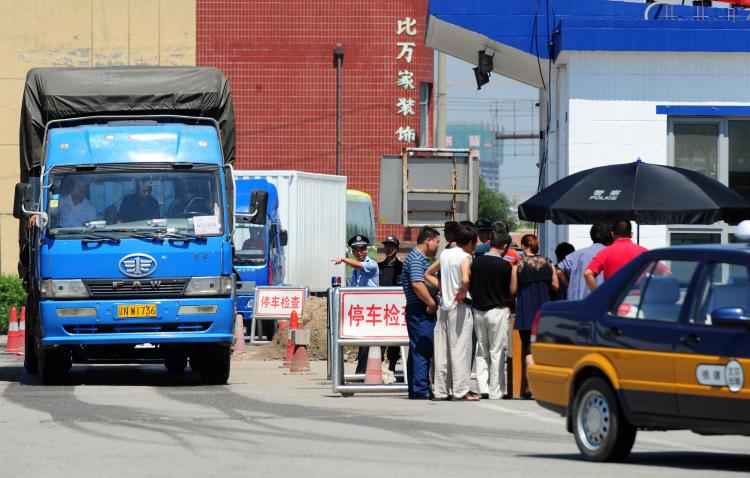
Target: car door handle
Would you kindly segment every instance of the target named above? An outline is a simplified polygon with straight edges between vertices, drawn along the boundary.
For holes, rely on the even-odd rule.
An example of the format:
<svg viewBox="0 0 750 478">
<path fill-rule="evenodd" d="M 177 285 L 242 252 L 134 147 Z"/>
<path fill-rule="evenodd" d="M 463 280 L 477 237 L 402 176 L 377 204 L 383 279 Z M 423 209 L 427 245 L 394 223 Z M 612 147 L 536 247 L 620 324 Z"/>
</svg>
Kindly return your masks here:
<svg viewBox="0 0 750 478">
<path fill-rule="evenodd" d="M 604 329 L 603 334 L 604 336 L 609 337 L 611 338 L 620 336 L 622 333 L 621 329 L 617 327 L 609 327 Z"/>
<path fill-rule="evenodd" d="M 689 345 L 693 345 L 699 343 L 701 339 L 700 338 L 697 334 L 691 333 L 680 338 L 680 341 L 684 344 Z"/>
</svg>

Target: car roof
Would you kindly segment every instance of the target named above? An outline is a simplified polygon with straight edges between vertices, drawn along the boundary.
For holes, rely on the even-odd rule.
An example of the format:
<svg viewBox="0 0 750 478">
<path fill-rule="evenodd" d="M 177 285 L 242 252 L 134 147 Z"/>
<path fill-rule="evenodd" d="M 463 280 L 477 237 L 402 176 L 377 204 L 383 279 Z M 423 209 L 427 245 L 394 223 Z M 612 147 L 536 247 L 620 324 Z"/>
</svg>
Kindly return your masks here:
<svg viewBox="0 0 750 478">
<path fill-rule="evenodd" d="M 735 252 L 741 254 L 750 254 L 750 244 L 742 243 L 738 243 L 736 244 L 725 244 L 703 245 L 693 245 L 673 246 L 651 250 L 650 253 L 675 252 L 693 252 L 697 253 L 714 252 L 720 252 L 724 253 L 729 252 Z"/>
</svg>

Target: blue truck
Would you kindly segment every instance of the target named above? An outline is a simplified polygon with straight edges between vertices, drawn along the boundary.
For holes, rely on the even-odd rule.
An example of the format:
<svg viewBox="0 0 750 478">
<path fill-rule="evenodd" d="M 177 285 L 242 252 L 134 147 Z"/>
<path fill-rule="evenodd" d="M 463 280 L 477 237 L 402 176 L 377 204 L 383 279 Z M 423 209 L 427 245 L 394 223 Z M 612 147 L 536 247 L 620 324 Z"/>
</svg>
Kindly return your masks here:
<svg viewBox="0 0 750 478">
<path fill-rule="evenodd" d="M 276 187 L 265 179 L 238 176 L 235 180 L 237 204 L 236 226 L 234 232 L 235 253 L 233 258 L 235 271 L 239 279 L 237 289 L 237 313 L 241 315 L 249 336 L 254 304 L 255 286 L 279 285 L 284 283 L 284 269 L 285 259 L 284 248 L 287 244 L 287 233 L 282 227 L 279 215 L 279 196 Z M 267 195 L 267 205 L 265 213 L 265 221 L 256 220 L 255 216 L 249 217 L 245 215 L 249 212 L 253 191 L 264 191 Z M 256 334 L 271 340 L 275 331 L 275 323 L 271 321 L 259 321 L 259 329 Z"/>
<path fill-rule="evenodd" d="M 14 216 L 20 219 L 19 242 L 22 250 L 18 269 L 28 292 L 25 369 L 39 374 L 44 384 L 61 384 L 73 363 L 163 361 L 170 372 L 183 372 L 188 364 L 206 383 L 223 384 L 229 379 L 237 281 L 232 270 L 234 206 L 232 167 L 235 149 L 233 112 L 228 81 L 218 70 L 207 68 L 135 68 L 33 68 L 27 75 L 21 115 L 21 181 L 15 189 Z M 245 223 L 265 225 L 266 193 L 256 191 L 242 216 Z"/>
</svg>

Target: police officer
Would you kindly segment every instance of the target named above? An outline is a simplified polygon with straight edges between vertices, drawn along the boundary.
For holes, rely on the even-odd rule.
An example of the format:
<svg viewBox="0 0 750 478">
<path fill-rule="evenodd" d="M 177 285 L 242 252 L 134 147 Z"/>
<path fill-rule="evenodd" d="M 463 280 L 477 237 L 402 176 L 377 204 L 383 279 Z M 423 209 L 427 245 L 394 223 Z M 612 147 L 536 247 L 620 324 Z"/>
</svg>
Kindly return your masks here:
<svg viewBox="0 0 750 478">
<path fill-rule="evenodd" d="M 347 281 L 347 286 L 352 287 L 377 287 L 379 284 L 379 268 L 377 263 L 368 257 L 369 237 L 362 235 L 355 235 L 347 242 L 355 258 L 340 257 L 334 258 L 333 261 L 336 265 L 343 263 L 354 268 L 352 275 Z M 356 374 L 365 374 L 369 347 L 359 347 L 358 358 Z"/>
<path fill-rule="evenodd" d="M 383 241 L 384 251 L 386 256 L 384 260 L 378 263 L 379 271 L 379 286 L 401 286 L 401 277 L 403 266 L 403 262 L 398 259 L 397 254 L 400 245 L 399 240 L 394 236 L 390 235 Z M 389 370 L 395 373 L 396 364 L 400 356 L 400 347 L 396 346 L 388 346 L 384 351 L 387 356 L 389 363 Z"/>
<path fill-rule="evenodd" d="M 474 255 L 478 257 L 485 254 L 489 251 L 490 247 L 490 237 L 492 228 L 490 222 L 486 220 L 482 219 L 478 219 L 475 224 L 478 234 L 480 244 L 475 248 Z"/>
</svg>

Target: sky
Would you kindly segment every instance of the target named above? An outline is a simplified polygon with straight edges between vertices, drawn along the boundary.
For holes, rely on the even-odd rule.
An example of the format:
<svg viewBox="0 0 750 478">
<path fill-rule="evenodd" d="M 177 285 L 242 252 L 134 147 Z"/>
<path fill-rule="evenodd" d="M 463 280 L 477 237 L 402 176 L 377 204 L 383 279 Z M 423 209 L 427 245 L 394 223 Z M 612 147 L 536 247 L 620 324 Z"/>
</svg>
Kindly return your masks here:
<svg viewBox="0 0 750 478">
<path fill-rule="evenodd" d="M 447 123 L 487 123 L 504 132 L 529 132 L 538 131 L 538 110 L 535 106 L 538 100 L 538 89 L 529 86 L 495 73 L 491 73 L 490 82 L 478 90 L 472 68 L 476 66 L 453 57 L 447 56 Z M 504 161 L 500 169 L 500 190 L 512 197 L 524 198 L 536 192 L 538 177 L 538 140 L 506 140 L 502 142 Z"/>
</svg>

